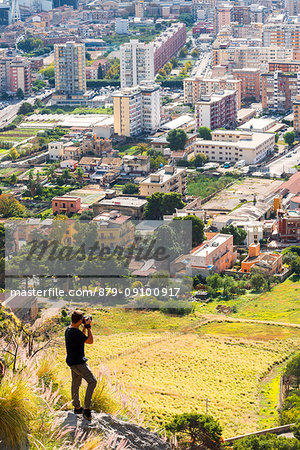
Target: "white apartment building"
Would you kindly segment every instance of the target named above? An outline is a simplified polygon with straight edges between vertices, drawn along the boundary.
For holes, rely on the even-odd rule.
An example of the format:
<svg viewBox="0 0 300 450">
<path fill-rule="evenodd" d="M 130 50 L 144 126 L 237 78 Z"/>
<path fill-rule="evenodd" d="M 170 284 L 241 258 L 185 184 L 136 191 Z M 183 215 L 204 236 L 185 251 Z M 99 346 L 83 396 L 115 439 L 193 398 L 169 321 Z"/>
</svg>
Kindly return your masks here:
<svg viewBox="0 0 300 450">
<path fill-rule="evenodd" d="M 171 166 L 166 166 L 156 172 L 151 174 L 146 178 L 140 182 L 140 195 L 144 196 L 148 196 L 154 193 L 159 192 L 166 193 L 175 192 L 180 193 L 184 195 L 186 192 L 186 168 L 182 168 Z"/>
<path fill-rule="evenodd" d="M 133 87 L 138 85 L 142 80 L 154 80 L 155 76 L 154 69 L 154 48 L 152 43 L 146 44 L 137 40 L 129 40 L 131 41 L 120 46 L 120 68 L 121 88 Z"/>
<path fill-rule="evenodd" d="M 122 89 L 113 94 L 114 112 L 114 129 L 115 133 L 121 136 L 135 136 L 141 134 L 142 132 L 151 133 L 155 132 L 159 128 L 161 119 L 160 110 L 161 106 L 160 93 L 160 85 L 145 81 L 140 83 L 142 85 L 131 88 Z"/>
<path fill-rule="evenodd" d="M 275 142 L 275 135 L 270 133 L 256 133 L 228 130 L 216 130 L 212 132 L 212 140 L 208 140 L 198 139 L 192 144 L 195 157 L 199 153 L 203 153 L 208 157 L 210 161 L 223 163 L 226 162 L 235 162 L 245 160 L 246 165 L 255 164 L 262 160 L 267 154 L 273 154 Z"/>
<path fill-rule="evenodd" d="M 63 158 L 63 153 L 64 143 L 60 141 L 53 141 L 48 144 L 49 158 L 52 161 L 57 161 Z"/>
<path fill-rule="evenodd" d="M 118 34 L 129 34 L 129 21 L 128 19 L 116 18 L 115 25 L 115 32 Z"/>
<path fill-rule="evenodd" d="M 86 76 L 85 53 L 85 45 L 80 43 L 70 42 L 63 44 L 54 44 L 54 51 L 55 75 L 55 87 L 57 93 L 71 95 L 83 95 L 86 90 Z"/>
</svg>

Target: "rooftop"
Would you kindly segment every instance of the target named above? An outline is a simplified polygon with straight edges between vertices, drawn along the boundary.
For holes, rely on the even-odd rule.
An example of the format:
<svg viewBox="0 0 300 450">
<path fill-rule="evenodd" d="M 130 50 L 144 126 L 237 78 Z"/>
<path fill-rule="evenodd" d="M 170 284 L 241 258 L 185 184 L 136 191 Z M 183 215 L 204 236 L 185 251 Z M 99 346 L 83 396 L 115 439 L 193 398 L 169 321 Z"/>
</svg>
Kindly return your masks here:
<svg viewBox="0 0 300 450">
<path fill-rule="evenodd" d="M 216 248 L 223 244 L 228 240 L 232 238 L 232 236 L 227 234 L 220 234 L 218 233 L 208 241 L 205 241 L 204 243 L 197 247 L 192 250 L 191 253 L 194 256 L 201 257 L 205 257 L 214 252 Z"/>
<path fill-rule="evenodd" d="M 143 199 L 132 197 L 127 197 L 119 196 L 119 197 L 108 199 L 105 198 L 99 201 L 100 204 L 105 206 L 128 207 L 141 207 L 143 206 L 148 202 L 144 199 Z"/>
</svg>

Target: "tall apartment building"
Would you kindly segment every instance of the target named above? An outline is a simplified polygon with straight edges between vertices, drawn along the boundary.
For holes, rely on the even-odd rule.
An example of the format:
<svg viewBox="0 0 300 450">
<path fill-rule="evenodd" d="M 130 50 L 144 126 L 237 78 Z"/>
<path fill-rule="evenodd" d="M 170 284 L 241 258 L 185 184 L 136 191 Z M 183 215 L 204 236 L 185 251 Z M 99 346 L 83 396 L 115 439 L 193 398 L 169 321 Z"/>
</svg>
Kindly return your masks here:
<svg viewBox="0 0 300 450">
<path fill-rule="evenodd" d="M 209 97 L 204 97 L 195 104 L 195 117 L 197 128 L 204 126 L 213 129 L 225 127 L 231 127 L 235 126 L 237 118 L 237 92 L 225 90 L 223 93 L 217 94 L 216 93 Z"/>
<path fill-rule="evenodd" d="M 23 90 L 24 94 L 30 94 L 31 90 L 31 64 L 29 60 L 23 59 L 19 60 L 15 59 L 10 64 L 10 91 L 15 94 L 19 88 Z"/>
<path fill-rule="evenodd" d="M 141 82 L 141 85 L 136 87 L 123 89 L 114 93 L 113 95 L 114 111 L 114 129 L 115 133 L 121 136 L 135 136 L 141 134 L 142 132 L 153 133 L 160 127 L 160 87 L 153 83 L 145 82 Z"/>
<path fill-rule="evenodd" d="M 278 24 L 268 24 L 264 25 L 263 30 L 263 46 L 276 46 L 289 48 L 296 49 L 300 49 L 300 23 L 282 23 Z"/>
<path fill-rule="evenodd" d="M 293 110 L 294 118 L 293 125 L 295 133 L 299 134 L 300 132 L 300 95 L 298 95 L 297 94 L 296 99 L 293 104 Z"/>
<path fill-rule="evenodd" d="M 233 76 L 235 80 L 241 80 L 241 95 L 242 99 L 246 99 L 253 98 L 258 101 L 260 100 L 260 69 L 252 68 L 246 68 L 242 69 L 237 69 L 233 70 Z"/>
<path fill-rule="evenodd" d="M 159 69 L 182 47 L 183 47 L 186 41 L 186 31 L 185 24 L 181 23 L 175 23 L 154 40 L 153 42 L 146 44 L 137 40 L 133 40 L 120 46 L 120 68 L 121 88 L 133 87 L 140 84 L 144 80 L 153 80 Z"/>
<path fill-rule="evenodd" d="M 0 92 L 9 92 L 7 93 L 15 94 L 19 88 L 23 91 L 25 95 L 30 94 L 31 90 L 31 63 L 28 59 L 24 58 L 11 58 L 8 57 L 0 59 Z"/>
<path fill-rule="evenodd" d="M 120 70 L 121 88 L 133 87 L 139 84 L 143 80 L 154 80 L 155 75 L 154 70 L 154 49 L 152 43 L 146 44 L 137 40 L 129 40 L 131 41 L 120 46 Z"/>
<path fill-rule="evenodd" d="M 299 0 L 285 0 L 285 7 L 289 16 L 295 16 L 300 14 L 300 4 Z"/>
<path fill-rule="evenodd" d="M 283 73 L 278 71 L 273 73 L 268 73 L 262 74 L 261 82 L 262 90 L 262 107 L 265 109 L 279 110 L 283 111 L 291 109 L 297 97 L 300 93 L 300 73 Z"/>
<path fill-rule="evenodd" d="M 216 24 L 215 28 L 217 34 L 224 27 L 230 26 L 230 25 L 233 20 L 233 6 L 229 4 L 221 4 L 216 6 Z"/>
<path fill-rule="evenodd" d="M 86 90 L 86 76 L 85 53 L 85 45 L 80 43 L 71 42 L 67 42 L 63 44 L 54 44 L 54 51 L 55 75 L 55 85 L 57 93 L 72 97 L 75 96 L 82 96 Z"/>
<path fill-rule="evenodd" d="M 300 211 L 289 211 L 285 213 L 282 211 L 278 211 L 278 233 L 282 242 L 289 242 L 291 243 L 296 242 L 300 242 Z"/>
<path fill-rule="evenodd" d="M 237 109 L 240 109 L 241 105 L 241 93 L 242 91 L 241 86 L 242 84 L 240 80 L 236 80 L 224 77 L 225 78 L 212 79 L 200 78 L 197 77 L 193 78 L 187 78 L 183 80 L 184 92 L 184 102 L 187 104 L 191 104 L 193 105 L 200 100 L 202 96 L 210 96 L 214 94 L 223 90 L 237 90 Z"/>
<path fill-rule="evenodd" d="M 269 62 L 269 72 L 273 73 L 277 71 L 291 73 L 296 73 L 300 72 L 300 61 L 293 61 L 289 60 L 291 61 L 279 61 Z"/>
</svg>

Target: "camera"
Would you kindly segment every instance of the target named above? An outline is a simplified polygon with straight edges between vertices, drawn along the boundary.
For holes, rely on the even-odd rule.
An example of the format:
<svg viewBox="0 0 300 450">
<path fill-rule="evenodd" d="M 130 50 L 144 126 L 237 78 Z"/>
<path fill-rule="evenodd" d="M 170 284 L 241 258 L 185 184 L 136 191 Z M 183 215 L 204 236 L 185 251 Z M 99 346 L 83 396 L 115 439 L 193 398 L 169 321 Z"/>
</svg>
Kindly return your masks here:
<svg viewBox="0 0 300 450">
<path fill-rule="evenodd" d="M 82 324 L 87 328 L 90 328 L 90 324 L 86 324 L 86 322 L 90 319 L 92 322 L 92 316 L 84 316 L 82 320 Z"/>
</svg>

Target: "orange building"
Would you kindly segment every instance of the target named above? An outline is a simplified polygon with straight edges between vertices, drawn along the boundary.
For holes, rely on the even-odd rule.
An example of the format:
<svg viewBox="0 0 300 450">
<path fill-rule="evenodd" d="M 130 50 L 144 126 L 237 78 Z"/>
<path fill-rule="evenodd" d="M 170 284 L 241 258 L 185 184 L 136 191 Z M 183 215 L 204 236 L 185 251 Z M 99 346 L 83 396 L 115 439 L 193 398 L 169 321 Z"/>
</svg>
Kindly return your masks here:
<svg viewBox="0 0 300 450">
<path fill-rule="evenodd" d="M 260 100 L 261 92 L 260 69 L 252 68 L 246 68 L 242 69 L 237 69 L 233 70 L 233 76 L 235 80 L 241 80 L 241 95 L 242 99 L 253 98 L 258 101 Z"/>
<path fill-rule="evenodd" d="M 69 196 L 71 197 L 56 197 L 52 199 L 52 207 L 53 213 L 61 214 L 65 214 L 76 213 L 81 209 L 81 199 L 78 197 L 73 197 Z"/>
<path fill-rule="evenodd" d="M 249 253 L 247 257 L 241 262 L 241 267 L 240 272 L 250 273 L 253 267 L 255 267 L 270 275 L 273 275 L 282 272 L 283 268 L 282 263 L 282 255 L 273 253 L 260 253 L 260 244 L 253 243 L 249 245 Z"/>
</svg>

